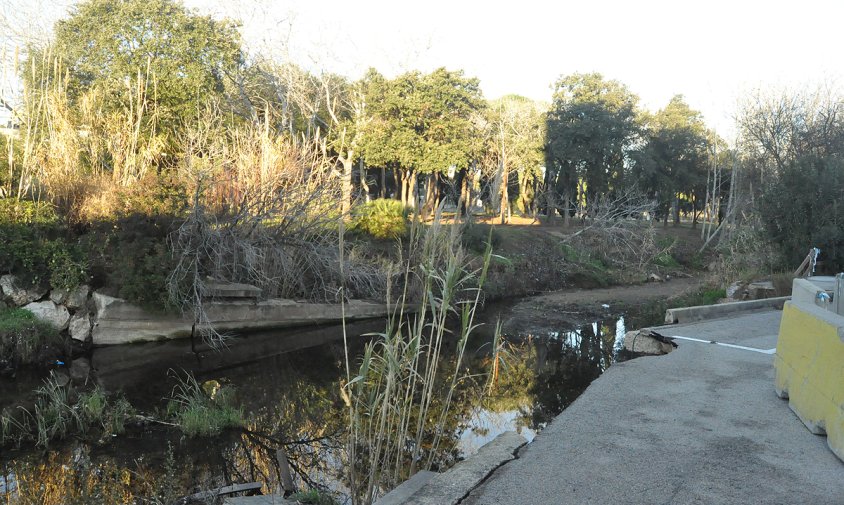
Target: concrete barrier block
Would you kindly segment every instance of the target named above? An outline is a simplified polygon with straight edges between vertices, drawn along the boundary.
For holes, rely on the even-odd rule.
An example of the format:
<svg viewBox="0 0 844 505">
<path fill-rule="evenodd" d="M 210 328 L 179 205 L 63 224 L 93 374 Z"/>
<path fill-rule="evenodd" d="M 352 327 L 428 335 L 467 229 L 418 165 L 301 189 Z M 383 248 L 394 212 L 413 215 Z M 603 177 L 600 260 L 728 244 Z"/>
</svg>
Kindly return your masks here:
<svg viewBox="0 0 844 505">
<path fill-rule="evenodd" d="M 837 456 L 844 461 L 844 364 L 844 342 L 841 337 L 844 326 L 844 317 L 819 307 L 813 303 L 792 301 L 785 304 L 777 345 L 775 360 L 775 385 L 778 395 L 789 398 L 789 405 L 810 431 L 817 434 L 826 434 L 828 445 Z"/>
</svg>

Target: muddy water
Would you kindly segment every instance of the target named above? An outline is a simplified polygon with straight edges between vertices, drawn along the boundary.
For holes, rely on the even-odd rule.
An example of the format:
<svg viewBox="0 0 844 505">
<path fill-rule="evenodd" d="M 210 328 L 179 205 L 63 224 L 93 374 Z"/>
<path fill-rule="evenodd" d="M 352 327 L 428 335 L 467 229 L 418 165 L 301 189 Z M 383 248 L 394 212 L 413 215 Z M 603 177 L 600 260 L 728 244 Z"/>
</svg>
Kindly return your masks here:
<svg viewBox="0 0 844 505">
<path fill-rule="evenodd" d="M 104 440 L 68 440 L 54 444 L 49 452 L 8 448 L 0 455 L 0 499 L 4 488 L 32 489 L 34 483 L 62 486 L 89 486 L 96 495 L 98 486 L 123 493 L 102 502 L 130 502 L 159 492 L 163 482 L 183 493 L 238 482 L 264 481 L 266 493 L 280 491 L 280 477 L 275 451 L 284 450 L 298 488 L 326 488 L 342 500 L 347 491 L 344 478 L 346 410 L 340 395 L 341 378 L 345 376 L 342 328 L 331 326 L 253 335 L 235 340 L 224 352 L 191 348 L 190 343 L 177 341 L 97 349 L 91 358 L 99 381 L 110 392 L 122 392 L 141 413 L 160 418 L 173 383 L 172 370 L 189 370 L 200 382 L 212 380 L 233 386 L 246 414 L 246 430 L 230 430 L 217 438 L 187 439 L 172 427 L 156 424 L 132 425 L 124 435 Z M 487 307 L 481 319 L 486 322 L 471 341 L 467 372 L 476 379 L 463 385 L 434 464 L 440 470 L 476 452 L 484 444 L 506 430 L 515 430 L 531 440 L 610 365 L 625 329 L 624 317 L 603 308 L 590 312 L 569 311 L 562 317 L 537 319 L 542 321 L 532 328 L 512 304 Z M 372 333 L 384 328 L 381 321 L 348 325 L 347 334 L 353 353 L 360 353 Z M 493 358 L 490 354 L 493 323 L 501 317 L 506 340 L 497 376 L 490 376 Z M 18 380 L 14 386 L 18 401 L 26 402 L 26 392 L 38 385 L 30 380 Z M 13 387 L 1 385 L 7 405 Z"/>
</svg>

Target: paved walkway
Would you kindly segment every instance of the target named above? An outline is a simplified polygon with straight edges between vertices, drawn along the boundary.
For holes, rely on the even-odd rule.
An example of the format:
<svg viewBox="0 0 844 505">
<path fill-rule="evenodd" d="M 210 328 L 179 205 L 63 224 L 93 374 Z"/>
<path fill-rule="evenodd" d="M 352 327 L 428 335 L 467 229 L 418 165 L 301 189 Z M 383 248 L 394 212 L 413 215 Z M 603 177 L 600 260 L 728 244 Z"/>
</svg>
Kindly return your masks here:
<svg viewBox="0 0 844 505">
<path fill-rule="evenodd" d="M 688 340 L 677 340 L 679 347 L 667 356 L 641 358 L 614 365 L 532 442 L 519 452 L 519 457 L 498 469 L 461 503 L 474 505 L 489 504 L 785 504 L 844 505 L 844 464 L 828 450 L 825 438 L 812 435 L 774 392 L 772 354 Z M 664 334 L 732 344 L 766 351 L 775 347 L 781 311 L 770 311 L 731 318 L 657 329 Z"/>
</svg>

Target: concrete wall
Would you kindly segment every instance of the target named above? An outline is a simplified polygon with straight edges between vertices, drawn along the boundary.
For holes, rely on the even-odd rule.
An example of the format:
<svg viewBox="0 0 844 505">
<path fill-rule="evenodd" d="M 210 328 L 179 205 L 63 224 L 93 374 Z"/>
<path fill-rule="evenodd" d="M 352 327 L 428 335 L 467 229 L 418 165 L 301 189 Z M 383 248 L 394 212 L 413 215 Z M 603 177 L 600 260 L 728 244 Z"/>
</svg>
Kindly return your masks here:
<svg viewBox="0 0 844 505">
<path fill-rule="evenodd" d="M 793 301 L 785 304 L 779 334 L 775 359 L 775 378 L 777 394 L 783 398 L 788 398 L 790 407 L 813 433 L 827 435 L 828 445 L 837 456 L 844 461 L 844 318 L 809 301 L 807 297 L 815 295 L 799 279 L 794 282 L 795 288 Z"/>
<path fill-rule="evenodd" d="M 242 301 L 213 302 L 207 305 L 207 313 L 216 330 L 223 332 L 242 332 L 336 322 L 343 318 L 340 304 L 304 303 L 291 300 L 272 299 L 260 302 Z M 124 300 L 95 293 L 93 299 L 96 306 L 96 320 L 92 332 L 93 345 L 98 346 L 187 338 L 191 333 L 192 319 L 149 312 Z M 387 305 L 351 299 L 345 306 L 345 318 L 351 320 L 384 317 L 388 314 Z"/>
</svg>

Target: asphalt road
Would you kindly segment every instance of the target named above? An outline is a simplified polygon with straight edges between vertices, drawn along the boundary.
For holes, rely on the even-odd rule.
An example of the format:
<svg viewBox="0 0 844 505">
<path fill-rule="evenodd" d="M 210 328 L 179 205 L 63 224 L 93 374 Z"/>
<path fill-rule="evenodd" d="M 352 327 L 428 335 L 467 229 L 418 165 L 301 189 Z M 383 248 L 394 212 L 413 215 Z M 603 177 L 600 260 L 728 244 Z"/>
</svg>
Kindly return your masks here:
<svg viewBox="0 0 844 505">
<path fill-rule="evenodd" d="M 781 504 L 844 505 L 844 464 L 827 448 L 825 438 L 811 434 L 782 400 L 775 395 L 771 354 L 688 340 L 677 340 L 679 347 L 667 356 L 641 358 L 614 365 L 533 441 L 519 451 L 518 458 L 499 468 L 461 503 L 473 505 L 490 504 Z M 768 350 L 775 347 L 781 311 L 772 311 L 661 329 L 661 333 Z"/>
</svg>

